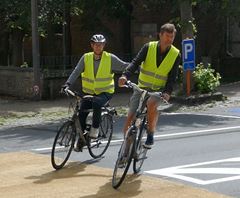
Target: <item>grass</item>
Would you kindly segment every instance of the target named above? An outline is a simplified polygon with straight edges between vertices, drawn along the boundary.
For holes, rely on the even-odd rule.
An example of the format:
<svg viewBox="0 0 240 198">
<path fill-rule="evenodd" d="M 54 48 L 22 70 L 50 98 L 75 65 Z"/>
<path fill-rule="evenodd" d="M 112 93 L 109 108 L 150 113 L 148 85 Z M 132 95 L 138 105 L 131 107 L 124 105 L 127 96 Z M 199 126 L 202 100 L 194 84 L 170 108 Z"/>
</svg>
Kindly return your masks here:
<svg viewBox="0 0 240 198">
<path fill-rule="evenodd" d="M 44 121 L 50 121 L 59 120 L 63 118 L 65 118 L 69 116 L 68 111 L 42 111 L 38 112 L 8 112 L 0 113 L 0 126 L 13 124 L 17 122 L 25 121 L 26 122 L 24 123 L 29 122 L 29 124 L 33 123 L 39 120 Z"/>
</svg>

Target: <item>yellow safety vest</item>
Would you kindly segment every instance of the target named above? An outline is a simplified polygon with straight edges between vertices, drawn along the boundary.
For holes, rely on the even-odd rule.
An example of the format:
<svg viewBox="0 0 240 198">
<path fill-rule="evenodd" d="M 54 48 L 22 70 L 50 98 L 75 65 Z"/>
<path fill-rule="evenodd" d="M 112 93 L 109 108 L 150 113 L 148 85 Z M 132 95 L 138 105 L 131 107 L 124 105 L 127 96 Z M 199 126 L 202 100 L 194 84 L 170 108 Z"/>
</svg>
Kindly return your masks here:
<svg viewBox="0 0 240 198">
<path fill-rule="evenodd" d="M 138 82 L 139 87 L 144 88 L 149 88 L 153 90 L 158 90 L 164 87 L 166 83 L 168 75 L 168 74 L 172 68 L 177 57 L 179 53 L 178 49 L 172 45 L 168 53 L 164 59 L 163 60 L 159 67 L 157 67 L 156 57 L 157 55 L 157 41 L 153 41 L 155 42 L 150 42 L 149 45 L 147 55 L 145 60 L 141 65 L 141 67 Z"/>
<path fill-rule="evenodd" d="M 82 79 L 82 86 L 83 92 L 87 93 L 88 94 L 99 94 L 103 92 L 112 93 L 114 93 L 114 75 L 111 70 L 111 55 L 108 53 L 104 51 L 101 58 L 98 70 L 96 74 L 96 76 L 94 76 L 94 65 L 93 61 L 94 57 L 93 56 L 93 52 L 87 53 L 84 56 L 84 65 L 85 63 L 84 71 L 81 75 Z"/>
</svg>

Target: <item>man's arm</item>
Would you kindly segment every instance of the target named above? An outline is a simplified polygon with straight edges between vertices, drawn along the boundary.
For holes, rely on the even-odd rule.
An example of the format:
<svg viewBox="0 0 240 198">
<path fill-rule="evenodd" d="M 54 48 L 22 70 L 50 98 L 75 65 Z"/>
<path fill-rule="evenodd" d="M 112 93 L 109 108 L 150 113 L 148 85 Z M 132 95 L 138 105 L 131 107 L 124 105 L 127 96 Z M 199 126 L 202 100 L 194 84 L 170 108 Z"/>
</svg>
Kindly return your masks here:
<svg viewBox="0 0 240 198">
<path fill-rule="evenodd" d="M 118 71 L 122 72 L 127 66 L 129 63 L 122 60 L 115 55 L 113 54 L 111 54 L 111 59 L 112 71 Z"/>
<path fill-rule="evenodd" d="M 130 76 L 137 70 L 143 61 L 145 61 L 147 54 L 149 45 L 148 43 L 144 45 L 140 50 L 136 56 L 132 61 L 127 67 L 122 74 L 128 78 Z"/>
<path fill-rule="evenodd" d="M 68 86 L 72 85 L 83 71 L 84 69 L 84 56 L 82 56 L 79 61 L 77 65 L 71 74 L 66 82 L 66 84 L 70 85 Z"/>
<path fill-rule="evenodd" d="M 181 61 L 181 55 L 179 54 L 175 61 L 175 62 L 170 72 L 169 72 L 167 81 L 165 87 L 163 91 L 163 93 L 168 93 L 166 94 L 171 95 L 171 92 L 172 94 L 174 84 L 175 84 L 178 73 L 179 65 Z"/>
</svg>

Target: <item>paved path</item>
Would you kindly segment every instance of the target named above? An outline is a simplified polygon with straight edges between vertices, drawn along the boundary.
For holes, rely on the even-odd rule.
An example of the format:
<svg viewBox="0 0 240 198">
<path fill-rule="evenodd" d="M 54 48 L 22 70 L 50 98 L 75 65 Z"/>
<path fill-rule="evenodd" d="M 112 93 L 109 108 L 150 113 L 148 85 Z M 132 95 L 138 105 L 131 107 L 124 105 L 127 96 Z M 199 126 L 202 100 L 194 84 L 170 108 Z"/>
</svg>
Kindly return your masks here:
<svg viewBox="0 0 240 198">
<path fill-rule="evenodd" d="M 56 171 L 51 168 L 49 156 L 42 155 L 23 152 L 11 153 L 0 154 L 0 192 L 1 198 L 8 198 L 12 197 L 16 198 L 49 197 L 53 198 L 55 197 L 88 198 L 95 197 L 110 198 L 115 197 L 119 198 L 124 197 L 140 197 L 163 198 L 224 198 L 225 196 L 218 194 L 176 183 L 156 178 L 141 175 L 137 176 L 130 176 L 118 190 L 113 189 L 111 185 L 112 170 L 91 165 L 87 165 L 79 162 L 74 162 L 62 170 Z"/>
</svg>

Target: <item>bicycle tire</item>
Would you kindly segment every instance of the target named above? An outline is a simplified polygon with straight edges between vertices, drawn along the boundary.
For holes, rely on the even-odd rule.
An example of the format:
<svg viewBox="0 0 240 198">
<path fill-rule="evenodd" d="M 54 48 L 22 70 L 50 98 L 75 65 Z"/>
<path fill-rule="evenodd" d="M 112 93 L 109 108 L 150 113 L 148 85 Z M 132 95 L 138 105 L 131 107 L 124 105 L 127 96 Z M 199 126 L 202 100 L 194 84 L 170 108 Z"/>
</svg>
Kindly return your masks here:
<svg viewBox="0 0 240 198">
<path fill-rule="evenodd" d="M 146 159 L 147 149 L 143 147 L 143 135 L 146 134 L 146 129 L 147 131 L 146 124 L 146 118 L 144 118 L 140 127 L 138 135 L 136 142 L 135 155 L 134 154 L 133 166 L 133 170 L 135 174 L 139 173 L 140 172 L 145 159 Z"/>
<path fill-rule="evenodd" d="M 59 129 L 55 137 L 52 148 L 51 157 L 51 162 L 54 169 L 58 170 L 62 168 L 66 163 L 69 158 L 71 153 L 74 146 L 75 139 L 76 135 L 76 132 L 74 123 L 71 121 L 67 121 L 63 123 L 63 124 Z M 63 156 L 60 155 L 63 154 Z M 66 150 L 65 152 L 63 151 Z"/>
<path fill-rule="evenodd" d="M 133 157 L 136 139 L 136 134 L 131 131 L 132 130 L 131 127 L 127 133 L 127 137 L 124 140 L 120 148 L 118 155 L 117 161 L 116 161 L 113 173 L 112 180 L 112 184 L 113 188 L 117 189 L 122 183 L 125 178 L 130 166 Z M 128 147 L 127 156 L 124 156 L 124 152 L 127 144 Z M 122 163 L 123 157 L 125 157 L 124 163 Z"/>
<path fill-rule="evenodd" d="M 104 155 L 104 154 L 109 146 L 112 138 L 113 128 L 113 119 L 111 115 L 107 114 L 103 114 L 101 120 L 102 118 L 99 129 L 99 134 L 97 139 L 89 139 L 88 143 L 88 147 L 89 153 L 93 158 L 99 158 Z"/>
</svg>

